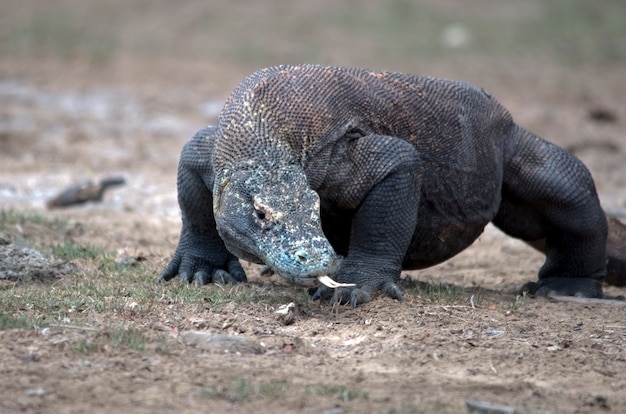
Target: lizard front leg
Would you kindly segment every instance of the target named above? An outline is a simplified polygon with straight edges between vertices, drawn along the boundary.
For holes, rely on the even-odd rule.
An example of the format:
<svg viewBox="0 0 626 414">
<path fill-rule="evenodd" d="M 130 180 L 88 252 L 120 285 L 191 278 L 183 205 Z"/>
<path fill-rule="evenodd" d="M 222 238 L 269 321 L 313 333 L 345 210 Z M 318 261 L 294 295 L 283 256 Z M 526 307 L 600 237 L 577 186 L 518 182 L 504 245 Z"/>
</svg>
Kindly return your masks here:
<svg viewBox="0 0 626 414">
<path fill-rule="evenodd" d="M 198 132 L 185 146 L 180 157 L 177 182 L 179 203 L 182 215 L 182 228 L 179 242 L 173 257 L 168 266 L 164 269 L 159 278 L 160 281 L 168 281 L 177 275 L 182 279 L 191 283 L 195 280 L 201 285 L 212 283 L 234 283 L 246 281 L 246 275 L 237 258 L 227 250 L 217 231 L 213 211 L 213 198 L 212 193 L 214 174 L 211 162 L 217 127 L 208 127 Z"/>
<path fill-rule="evenodd" d="M 340 194 L 337 200 L 339 206 L 354 208 L 348 252 L 337 273 L 336 280 L 343 283 L 355 283 L 355 287 L 338 288 L 337 292 L 323 286 L 314 293 L 313 299 L 330 297 L 332 302 L 349 303 L 353 307 L 373 299 L 374 294 L 380 292 L 398 300 L 402 300 L 402 294 L 398 284 L 403 260 L 416 226 L 421 170 L 417 151 L 408 143 L 396 137 L 369 135 L 347 144 L 350 162 L 349 171 L 337 171 L 332 174 L 333 181 L 325 192 Z"/>
</svg>

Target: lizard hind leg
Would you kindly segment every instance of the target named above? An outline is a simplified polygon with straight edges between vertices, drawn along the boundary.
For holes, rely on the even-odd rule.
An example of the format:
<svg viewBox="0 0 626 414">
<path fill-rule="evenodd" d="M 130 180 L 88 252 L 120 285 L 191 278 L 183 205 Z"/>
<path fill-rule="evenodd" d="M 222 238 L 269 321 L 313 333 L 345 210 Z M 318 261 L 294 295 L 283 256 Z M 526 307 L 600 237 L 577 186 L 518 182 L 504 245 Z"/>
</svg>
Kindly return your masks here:
<svg viewBox="0 0 626 414">
<path fill-rule="evenodd" d="M 501 206 L 492 223 L 508 234 L 526 241 L 546 253 L 546 260 L 539 272 L 539 281 L 526 284 L 522 289 L 532 294 L 543 295 L 554 293 L 559 295 L 603 298 L 602 282 L 606 274 L 607 255 L 606 251 L 607 223 L 605 215 L 600 205 L 590 173 L 582 163 L 563 149 L 541 139 L 519 127 L 515 126 L 509 139 L 505 160 Z"/>
</svg>

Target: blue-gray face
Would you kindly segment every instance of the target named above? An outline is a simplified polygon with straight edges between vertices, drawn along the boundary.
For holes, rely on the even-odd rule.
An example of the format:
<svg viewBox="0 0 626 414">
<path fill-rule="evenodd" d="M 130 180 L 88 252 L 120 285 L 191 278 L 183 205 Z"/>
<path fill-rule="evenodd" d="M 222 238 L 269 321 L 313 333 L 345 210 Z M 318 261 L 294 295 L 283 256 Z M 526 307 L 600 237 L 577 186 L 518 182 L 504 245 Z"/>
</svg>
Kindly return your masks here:
<svg viewBox="0 0 626 414">
<path fill-rule="evenodd" d="M 268 264 L 274 272 L 295 283 L 306 286 L 317 286 L 316 277 L 322 275 L 334 275 L 338 264 L 337 255 L 324 235 L 321 226 L 319 196 L 309 188 L 307 178 L 301 168 L 294 166 L 288 166 L 271 170 L 255 168 L 240 170 L 233 173 L 215 188 L 214 211 L 218 230 L 228 249 L 241 259 Z"/>
</svg>

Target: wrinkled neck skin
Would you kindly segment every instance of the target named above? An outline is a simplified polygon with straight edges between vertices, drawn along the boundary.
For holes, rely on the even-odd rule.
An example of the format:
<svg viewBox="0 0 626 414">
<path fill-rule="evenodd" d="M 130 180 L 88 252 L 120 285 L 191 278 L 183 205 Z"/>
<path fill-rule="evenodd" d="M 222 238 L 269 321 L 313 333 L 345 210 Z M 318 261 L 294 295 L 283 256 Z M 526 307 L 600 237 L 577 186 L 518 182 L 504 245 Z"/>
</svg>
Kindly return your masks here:
<svg viewBox="0 0 626 414">
<path fill-rule="evenodd" d="M 216 172 L 214 187 L 214 212 L 218 231 L 227 248 L 239 258 L 253 262 L 267 264 L 273 271 L 289 281 L 305 286 L 317 286 L 317 275 L 335 275 L 338 265 L 338 257 L 323 233 L 321 225 L 319 197 L 309 186 L 304 169 L 300 165 L 265 160 L 253 159 L 226 166 Z"/>
<path fill-rule="evenodd" d="M 269 97 L 263 98 L 264 94 L 272 94 L 274 89 L 267 87 L 265 80 L 252 77 L 244 81 L 230 96 L 225 104 L 219 119 L 219 133 L 215 146 L 213 167 L 215 172 L 214 191 L 214 213 L 218 231 L 226 246 L 231 252 L 242 259 L 269 265 L 274 271 L 286 279 L 305 286 L 317 285 L 317 275 L 335 275 L 339 261 L 336 254 L 322 231 L 319 196 L 312 190 L 303 167 L 303 148 L 297 148 L 296 144 L 315 134 L 301 130 L 300 123 L 286 112 L 280 111 Z"/>
</svg>

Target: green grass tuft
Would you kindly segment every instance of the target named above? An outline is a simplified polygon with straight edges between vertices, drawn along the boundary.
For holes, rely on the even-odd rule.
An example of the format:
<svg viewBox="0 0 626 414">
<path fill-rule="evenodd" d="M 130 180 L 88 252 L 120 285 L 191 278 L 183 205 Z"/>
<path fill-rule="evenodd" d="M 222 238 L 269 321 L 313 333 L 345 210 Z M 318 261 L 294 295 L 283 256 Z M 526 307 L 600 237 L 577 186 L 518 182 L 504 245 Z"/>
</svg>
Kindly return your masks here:
<svg viewBox="0 0 626 414">
<path fill-rule="evenodd" d="M 409 280 L 405 280 L 404 283 L 408 285 L 407 289 L 410 294 L 420 296 L 421 299 L 428 302 L 439 303 L 452 303 L 457 302 L 466 298 L 469 300 L 469 296 L 463 288 L 447 283 L 439 283 L 425 282 Z"/>
<path fill-rule="evenodd" d="M 111 331 L 104 334 L 111 342 L 114 347 L 124 347 L 136 351 L 144 351 L 146 339 L 140 331 L 132 327 L 118 327 Z"/>
<path fill-rule="evenodd" d="M 27 223 L 31 223 L 44 226 L 56 231 L 62 230 L 67 228 L 68 224 L 67 220 L 59 217 L 49 218 L 40 213 L 28 211 L 24 212 L 11 209 L 7 210 L 3 209 L 0 212 L 0 231 L 5 231 L 9 230 L 9 227 L 17 225 L 23 225 Z"/>
<path fill-rule="evenodd" d="M 357 399 L 369 400 L 369 395 L 367 392 L 359 391 L 341 384 L 314 384 L 305 386 L 305 393 L 312 395 L 323 396 L 333 396 L 345 403 Z"/>
<path fill-rule="evenodd" d="M 32 319 L 25 315 L 15 317 L 4 313 L 0 313 L 0 330 L 15 329 L 30 329 L 36 326 L 41 328 L 42 324 L 40 321 Z"/>
<path fill-rule="evenodd" d="M 82 245 L 66 239 L 63 243 L 51 245 L 49 249 L 53 256 L 63 260 L 86 259 L 93 259 L 107 256 L 105 251 L 94 246 L 88 245 Z"/>
<path fill-rule="evenodd" d="M 74 346 L 75 351 L 81 354 L 86 355 L 92 354 L 100 351 L 100 347 L 96 344 L 95 344 L 91 338 L 84 338 L 75 343 Z"/>
</svg>

